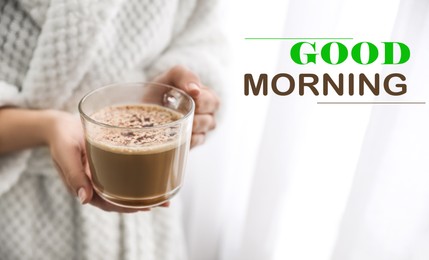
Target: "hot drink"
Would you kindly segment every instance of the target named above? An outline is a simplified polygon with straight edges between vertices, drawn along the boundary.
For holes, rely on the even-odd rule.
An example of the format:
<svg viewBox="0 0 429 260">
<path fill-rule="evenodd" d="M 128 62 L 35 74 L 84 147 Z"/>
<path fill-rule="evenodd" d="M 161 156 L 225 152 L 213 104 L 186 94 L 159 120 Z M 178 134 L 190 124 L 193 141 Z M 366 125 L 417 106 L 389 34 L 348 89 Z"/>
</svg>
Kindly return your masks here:
<svg viewBox="0 0 429 260">
<path fill-rule="evenodd" d="M 83 97 L 79 104 L 79 110 L 85 135 L 88 162 L 91 172 L 91 179 L 96 193 L 102 198 L 110 203 L 129 208 L 149 208 L 163 203 L 167 201 L 178 192 L 183 182 L 183 176 L 190 145 L 195 107 L 195 103 L 191 97 L 179 89 L 163 84 L 151 82 L 147 83 L 118 83 L 95 89 Z"/>
<path fill-rule="evenodd" d="M 179 125 L 171 123 L 181 119 L 184 115 L 170 109 L 157 105 L 141 104 L 137 105 L 123 105 L 106 107 L 92 114 L 91 118 L 98 122 L 113 127 L 95 126 L 91 129 L 91 135 L 86 138 L 87 150 L 94 188 L 99 195 L 112 203 L 124 206 L 139 208 L 163 203 L 176 193 L 181 183 L 182 174 L 185 166 L 186 152 L 188 145 Z"/>
</svg>

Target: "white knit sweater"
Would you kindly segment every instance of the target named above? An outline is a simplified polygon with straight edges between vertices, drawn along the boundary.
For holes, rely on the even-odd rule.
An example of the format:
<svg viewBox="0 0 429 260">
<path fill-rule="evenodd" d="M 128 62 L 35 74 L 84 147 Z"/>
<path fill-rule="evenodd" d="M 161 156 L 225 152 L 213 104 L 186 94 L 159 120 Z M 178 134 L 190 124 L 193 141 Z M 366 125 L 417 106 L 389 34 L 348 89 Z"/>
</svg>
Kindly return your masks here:
<svg viewBox="0 0 429 260">
<path fill-rule="evenodd" d="M 0 0 L 0 106 L 9 105 L 34 109 L 53 108 L 76 112 L 78 100 L 87 92 L 102 85 L 114 82 L 147 80 L 177 64 L 185 65 L 197 73 L 207 85 L 214 87 L 219 86 L 221 43 L 215 24 L 215 0 L 9 0 Z M 41 259 L 46 260 L 57 259 L 127 259 L 131 260 L 160 259 L 187 259 L 178 213 L 173 209 L 156 209 L 149 213 L 123 214 L 107 213 L 91 206 L 82 206 L 68 193 L 54 169 L 46 147 L 0 156 L 0 259 L 13 260 Z"/>
</svg>

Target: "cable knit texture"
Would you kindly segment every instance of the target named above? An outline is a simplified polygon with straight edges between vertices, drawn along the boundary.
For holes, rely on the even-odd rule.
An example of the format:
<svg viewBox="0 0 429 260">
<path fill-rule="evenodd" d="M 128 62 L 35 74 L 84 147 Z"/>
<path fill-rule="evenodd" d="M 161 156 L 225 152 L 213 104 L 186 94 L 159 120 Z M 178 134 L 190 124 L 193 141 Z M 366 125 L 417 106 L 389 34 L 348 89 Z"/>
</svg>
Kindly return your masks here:
<svg viewBox="0 0 429 260">
<path fill-rule="evenodd" d="M 35 109 L 54 108 L 76 113 L 78 100 L 87 92 L 102 85 L 116 82 L 148 80 L 176 64 L 185 65 L 198 74 L 204 83 L 216 89 L 221 84 L 220 79 L 222 44 L 216 26 L 214 0 L 9 0 L 0 0 L 0 106 L 15 106 Z M 148 213 L 125 214 L 107 213 L 91 206 L 82 206 L 68 193 L 54 169 L 47 148 L 38 148 L 0 156 L 0 259 L 15 260 L 26 259 L 101 259 L 105 260 L 114 259 L 142 260 L 147 259 L 186 259 L 186 249 L 178 215 L 176 209 L 155 209 Z"/>
</svg>

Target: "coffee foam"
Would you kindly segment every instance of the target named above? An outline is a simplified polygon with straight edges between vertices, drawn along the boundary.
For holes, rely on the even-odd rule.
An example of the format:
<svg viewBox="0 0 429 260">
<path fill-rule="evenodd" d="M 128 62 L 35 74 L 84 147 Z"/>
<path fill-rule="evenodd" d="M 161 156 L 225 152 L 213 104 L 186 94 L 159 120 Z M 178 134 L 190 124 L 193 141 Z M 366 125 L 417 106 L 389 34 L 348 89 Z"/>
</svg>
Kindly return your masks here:
<svg viewBox="0 0 429 260">
<path fill-rule="evenodd" d="M 158 126 L 176 121 L 183 117 L 182 114 L 167 108 L 158 105 L 150 104 L 139 104 L 137 105 L 129 105 L 109 106 L 98 111 L 90 117 L 97 121 L 109 125 L 118 127 L 135 128 L 141 128 Z"/>
<path fill-rule="evenodd" d="M 156 105 L 140 104 L 138 105 L 132 105 L 112 106 L 104 108 L 98 111 L 90 117 L 97 121 L 109 125 L 117 127 L 124 127 L 125 129 L 103 127 L 98 125 L 89 125 L 88 128 L 87 140 L 93 145 L 98 146 L 99 148 L 113 152 L 138 154 L 155 153 L 161 152 L 175 148 L 184 143 L 186 139 L 178 124 L 167 127 L 156 127 L 176 121 L 184 116 L 173 110 Z"/>
</svg>

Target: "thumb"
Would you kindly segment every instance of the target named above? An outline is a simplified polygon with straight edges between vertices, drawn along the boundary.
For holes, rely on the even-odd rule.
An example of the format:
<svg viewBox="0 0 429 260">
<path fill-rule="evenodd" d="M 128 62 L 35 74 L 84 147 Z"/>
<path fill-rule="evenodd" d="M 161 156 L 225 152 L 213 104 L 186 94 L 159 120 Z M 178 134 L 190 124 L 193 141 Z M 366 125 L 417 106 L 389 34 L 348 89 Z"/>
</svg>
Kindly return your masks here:
<svg viewBox="0 0 429 260">
<path fill-rule="evenodd" d="M 200 91 L 201 84 L 198 76 L 183 66 L 176 66 L 171 69 L 165 73 L 156 78 L 155 81 L 161 83 L 171 85 L 184 91 L 192 97 L 196 99 L 199 95 L 201 90 Z"/>
<path fill-rule="evenodd" d="M 71 149 L 71 151 L 64 151 L 64 152 L 57 162 L 60 168 L 65 180 L 67 185 L 74 195 L 78 197 L 79 201 L 83 204 L 85 204 L 91 201 L 93 194 L 93 189 L 90 181 L 88 176 L 86 172 L 87 167 L 85 165 L 84 153 L 80 152 L 80 149 Z"/>
<path fill-rule="evenodd" d="M 75 194 L 78 198 L 81 204 L 85 204 L 91 201 L 93 196 L 93 189 L 90 181 L 85 172 L 81 169 L 82 170 L 76 170 L 69 173 L 70 177 L 69 178 L 69 185 L 70 185 L 72 189 L 77 194 Z"/>
</svg>

